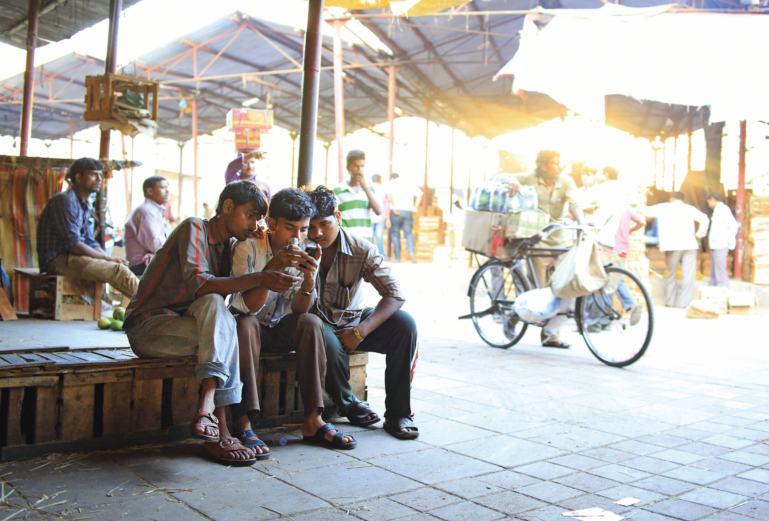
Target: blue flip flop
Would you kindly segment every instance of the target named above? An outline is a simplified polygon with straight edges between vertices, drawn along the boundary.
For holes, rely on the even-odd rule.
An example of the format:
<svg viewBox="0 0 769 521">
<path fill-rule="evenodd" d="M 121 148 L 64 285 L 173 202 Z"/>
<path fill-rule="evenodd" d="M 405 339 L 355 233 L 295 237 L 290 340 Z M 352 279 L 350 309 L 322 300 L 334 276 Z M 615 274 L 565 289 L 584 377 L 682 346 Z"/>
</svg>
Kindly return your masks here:
<svg viewBox="0 0 769 521">
<path fill-rule="evenodd" d="M 249 429 L 241 432 L 234 433 L 234 437 L 238 439 L 244 447 L 252 449 L 258 447 L 266 447 L 266 444 L 260 439 L 258 437 L 254 431 Z M 256 459 L 261 460 L 269 459 L 271 452 L 259 454 L 254 452 Z M 257 440 L 249 439 L 252 437 L 257 437 Z"/>
<path fill-rule="evenodd" d="M 354 449 L 357 445 L 357 441 L 353 439 L 347 443 L 342 442 L 344 437 L 354 438 L 350 435 L 348 435 L 340 431 L 331 423 L 327 423 L 318 429 L 313 436 L 303 436 L 303 441 L 308 443 L 320 445 L 330 448 L 345 450 L 349 450 Z M 332 442 L 325 438 L 325 434 L 332 430 L 338 430 L 333 436 Z"/>
</svg>

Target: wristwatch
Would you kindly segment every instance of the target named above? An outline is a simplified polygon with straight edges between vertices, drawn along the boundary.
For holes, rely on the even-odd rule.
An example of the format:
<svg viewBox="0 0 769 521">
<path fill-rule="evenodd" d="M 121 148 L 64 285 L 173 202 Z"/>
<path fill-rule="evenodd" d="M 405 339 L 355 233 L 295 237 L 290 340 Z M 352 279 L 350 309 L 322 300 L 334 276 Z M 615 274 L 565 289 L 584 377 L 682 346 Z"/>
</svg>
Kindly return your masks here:
<svg viewBox="0 0 769 521">
<path fill-rule="evenodd" d="M 352 330 L 357 339 L 361 342 L 363 341 L 365 337 L 362 336 L 358 329 L 358 327 L 353 327 Z"/>
<path fill-rule="evenodd" d="M 300 290 L 302 294 L 306 296 L 311 297 L 313 294 L 314 288 L 313 290 L 309 292 L 303 291 L 305 290 Z"/>
</svg>

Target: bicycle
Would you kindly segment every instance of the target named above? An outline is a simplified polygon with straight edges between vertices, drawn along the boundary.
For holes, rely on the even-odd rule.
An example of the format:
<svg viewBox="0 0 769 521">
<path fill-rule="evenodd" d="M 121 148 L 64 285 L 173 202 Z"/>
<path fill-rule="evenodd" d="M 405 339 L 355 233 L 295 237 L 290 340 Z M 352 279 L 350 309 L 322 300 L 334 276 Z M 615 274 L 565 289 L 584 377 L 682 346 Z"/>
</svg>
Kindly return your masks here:
<svg viewBox="0 0 769 521">
<path fill-rule="evenodd" d="M 643 356 L 650 344 L 654 328 L 654 312 L 652 302 L 647 289 L 634 273 L 610 262 L 604 265 L 609 282 L 597 292 L 576 299 L 575 309 L 569 309 L 565 315 L 576 320 L 578 331 L 594 356 L 609 366 L 624 367 L 633 364 Z M 511 240 L 512 254 L 507 260 L 493 258 L 481 264 L 471 280 L 468 292 L 471 313 L 458 319 L 472 319 L 475 328 L 482 340 L 493 347 L 506 349 L 518 343 L 523 337 L 529 325 L 545 327 L 547 321 L 539 323 L 527 322 L 517 315 L 513 309 L 516 298 L 526 291 L 540 288 L 531 258 L 542 257 L 556 258 L 570 249 L 556 248 L 534 248 L 535 245 L 557 230 L 577 230 L 579 235 L 586 230 L 581 226 L 566 226 L 559 223 L 550 223 L 532 238 Z M 637 313 L 629 313 L 628 294 L 640 309 Z M 524 266 L 528 268 L 529 277 L 525 272 Z M 477 256 L 483 253 L 473 252 Z"/>
</svg>

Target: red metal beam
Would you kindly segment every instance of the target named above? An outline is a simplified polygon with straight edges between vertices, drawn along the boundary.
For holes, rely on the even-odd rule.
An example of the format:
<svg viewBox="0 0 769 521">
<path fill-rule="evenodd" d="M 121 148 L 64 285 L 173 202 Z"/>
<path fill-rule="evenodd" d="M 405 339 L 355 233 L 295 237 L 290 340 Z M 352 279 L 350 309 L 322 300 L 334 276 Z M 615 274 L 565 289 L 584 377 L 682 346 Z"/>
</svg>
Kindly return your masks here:
<svg viewBox="0 0 769 521">
<path fill-rule="evenodd" d="M 24 86 L 21 127 L 20 152 L 21 156 L 27 156 L 28 143 L 31 136 L 32 114 L 32 98 L 34 94 L 34 59 L 36 46 L 40 0 L 29 0 L 28 19 L 28 25 L 26 57 L 26 67 L 24 77 Z"/>
<path fill-rule="evenodd" d="M 746 122 L 744 119 L 740 124 L 739 168 L 736 207 L 736 216 L 737 220 L 740 225 L 738 232 L 735 251 L 734 270 L 734 277 L 737 281 L 742 279 L 743 247 L 745 232 L 745 185 L 746 163 Z"/>
<path fill-rule="evenodd" d="M 342 21 L 333 21 L 332 24 L 334 30 L 333 47 L 334 75 L 335 120 L 338 162 L 338 182 L 341 184 L 344 180 L 344 137 L 345 133 L 344 88 L 344 79 L 342 71 L 343 53 L 341 37 L 341 30 L 345 23 Z"/>
</svg>

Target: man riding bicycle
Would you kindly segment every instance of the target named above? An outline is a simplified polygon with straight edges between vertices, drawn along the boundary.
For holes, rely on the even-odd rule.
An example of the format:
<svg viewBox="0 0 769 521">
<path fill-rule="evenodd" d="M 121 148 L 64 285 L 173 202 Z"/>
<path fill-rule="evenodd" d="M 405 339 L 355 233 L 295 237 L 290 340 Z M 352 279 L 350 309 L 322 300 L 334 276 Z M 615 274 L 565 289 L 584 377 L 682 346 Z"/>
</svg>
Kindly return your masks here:
<svg viewBox="0 0 769 521">
<path fill-rule="evenodd" d="M 549 215 L 552 220 L 561 220 L 565 214 L 568 206 L 568 210 L 578 224 L 582 225 L 584 219 L 581 205 L 577 198 L 577 188 L 573 179 L 569 176 L 561 175 L 560 156 L 558 152 L 550 150 L 542 150 L 537 155 L 535 172 L 528 174 L 520 174 L 513 176 L 509 179 L 509 192 L 511 196 L 517 194 L 522 185 L 535 187 L 537 191 L 539 210 L 543 211 Z M 550 279 L 555 269 L 556 259 L 549 257 L 533 257 L 532 262 L 535 276 L 540 287 L 545 287 L 550 283 Z M 548 248 L 569 248 L 571 239 L 563 230 L 557 230 L 540 242 L 542 246 Z M 541 339 L 543 347 L 568 348 L 571 345 L 559 339 L 559 335 L 557 330 L 549 334 L 543 329 L 541 333 Z"/>
</svg>

